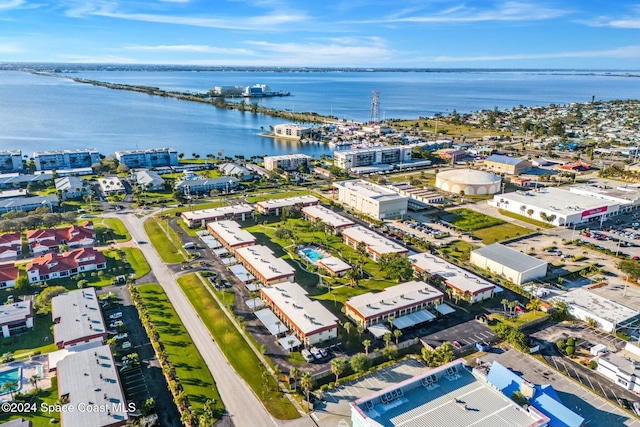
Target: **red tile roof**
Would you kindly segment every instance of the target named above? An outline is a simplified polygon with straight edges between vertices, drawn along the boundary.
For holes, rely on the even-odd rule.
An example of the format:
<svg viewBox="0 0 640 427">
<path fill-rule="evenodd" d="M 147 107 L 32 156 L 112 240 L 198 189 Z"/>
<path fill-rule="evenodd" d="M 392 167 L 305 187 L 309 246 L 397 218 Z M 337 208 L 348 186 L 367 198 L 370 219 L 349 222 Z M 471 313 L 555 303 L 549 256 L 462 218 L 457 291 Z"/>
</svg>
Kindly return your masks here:
<svg viewBox="0 0 640 427">
<path fill-rule="evenodd" d="M 38 271 L 50 273 L 55 272 L 66 271 L 73 268 L 77 268 L 82 265 L 89 265 L 106 263 L 106 258 L 102 253 L 92 248 L 82 248 L 63 253 L 49 253 L 35 258 L 26 268 L 27 271 Z M 84 258 L 94 258 L 91 260 L 78 261 Z"/>
<path fill-rule="evenodd" d="M 19 274 L 19 268 L 13 265 L 7 264 L 5 265 L 0 265 L 0 282 L 5 282 L 9 281 L 16 280 Z"/>
<path fill-rule="evenodd" d="M 0 246 L 6 246 L 11 245 L 17 240 L 21 240 L 21 232 L 13 232 L 15 233 L 10 233 L 0 234 Z"/>
<path fill-rule="evenodd" d="M 95 239 L 97 233 L 91 227 L 94 225 L 90 222 L 86 222 L 84 226 L 73 225 L 65 228 L 55 229 L 46 229 L 30 230 L 26 232 L 27 239 L 32 247 L 39 246 L 44 246 L 48 247 L 53 246 L 59 246 L 64 241 L 69 244 L 87 239 Z"/>
</svg>

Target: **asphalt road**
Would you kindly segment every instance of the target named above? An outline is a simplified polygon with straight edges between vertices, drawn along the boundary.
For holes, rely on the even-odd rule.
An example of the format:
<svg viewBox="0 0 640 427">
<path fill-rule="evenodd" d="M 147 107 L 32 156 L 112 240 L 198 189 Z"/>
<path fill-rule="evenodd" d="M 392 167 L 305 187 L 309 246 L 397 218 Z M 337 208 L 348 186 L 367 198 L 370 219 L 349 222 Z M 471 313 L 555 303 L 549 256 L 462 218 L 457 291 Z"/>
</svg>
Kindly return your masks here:
<svg viewBox="0 0 640 427">
<path fill-rule="evenodd" d="M 159 282 L 163 288 L 176 311 L 215 379 L 219 392 L 233 423 L 236 427 L 279 425 L 265 409 L 253 392 L 229 364 L 212 338 L 207 329 L 176 282 L 174 276 L 161 259 L 151 244 L 143 244 L 139 246 Z M 143 226 L 144 218 L 140 219 L 132 214 L 116 215 L 122 220 L 129 231 L 134 241 L 149 241 Z"/>
</svg>

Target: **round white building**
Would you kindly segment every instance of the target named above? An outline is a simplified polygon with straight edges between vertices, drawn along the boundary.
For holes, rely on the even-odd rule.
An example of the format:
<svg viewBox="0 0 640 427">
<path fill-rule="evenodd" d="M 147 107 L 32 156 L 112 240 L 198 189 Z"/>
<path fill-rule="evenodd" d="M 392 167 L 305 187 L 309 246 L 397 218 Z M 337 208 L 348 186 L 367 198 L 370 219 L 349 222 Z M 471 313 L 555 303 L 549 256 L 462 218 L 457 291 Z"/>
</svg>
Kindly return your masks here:
<svg viewBox="0 0 640 427">
<path fill-rule="evenodd" d="M 441 172 L 436 175 L 436 181 L 435 186 L 440 189 L 447 192 L 458 194 L 463 190 L 465 195 L 488 195 L 500 192 L 501 178 L 495 174 L 471 169 L 455 169 Z"/>
</svg>

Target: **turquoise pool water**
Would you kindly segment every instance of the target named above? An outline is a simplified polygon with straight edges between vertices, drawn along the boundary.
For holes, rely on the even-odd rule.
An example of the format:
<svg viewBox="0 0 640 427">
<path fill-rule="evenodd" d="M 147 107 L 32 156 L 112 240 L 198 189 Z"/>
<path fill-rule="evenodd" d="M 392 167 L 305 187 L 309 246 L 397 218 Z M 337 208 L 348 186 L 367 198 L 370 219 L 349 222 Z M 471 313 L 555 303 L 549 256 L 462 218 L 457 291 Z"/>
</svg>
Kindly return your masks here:
<svg viewBox="0 0 640 427">
<path fill-rule="evenodd" d="M 20 368 L 14 368 L 4 371 L 0 372 L 0 384 L 3 384 L 9 381 L 16 382 L 18 382 L 18 389 L 19 387 L 21 374 L 20 376 Z M 5 393 L 0 392 L 0 395 L 9 393 L 8 389 L 7 391 L 3 392 Z"/>
<path fill-rule="evenodd" d="M 301 251 L 313 262 L 315 262 L 323 258 L 324 258 L 324 256 L 315 250 L 311 248 L 306 248 Z"/>
</svg>

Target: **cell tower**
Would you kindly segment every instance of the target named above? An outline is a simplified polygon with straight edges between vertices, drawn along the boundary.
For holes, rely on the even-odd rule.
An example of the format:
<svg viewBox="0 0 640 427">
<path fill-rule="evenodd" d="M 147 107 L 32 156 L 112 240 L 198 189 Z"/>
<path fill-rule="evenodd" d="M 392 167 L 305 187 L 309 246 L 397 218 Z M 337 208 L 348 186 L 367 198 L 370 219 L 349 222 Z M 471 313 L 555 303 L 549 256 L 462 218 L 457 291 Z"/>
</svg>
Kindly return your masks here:
<svg viewBox="0 0 640 427">
<path fill-rule="evenodd" d="M 377 91 L 373 91 L 373 97 L 371 106 L 371 110 L 369 119 L 369 123 L 375 124 L 379 123 L 380 118 L 379 117 L 379 92 Z"/>
</svg>

